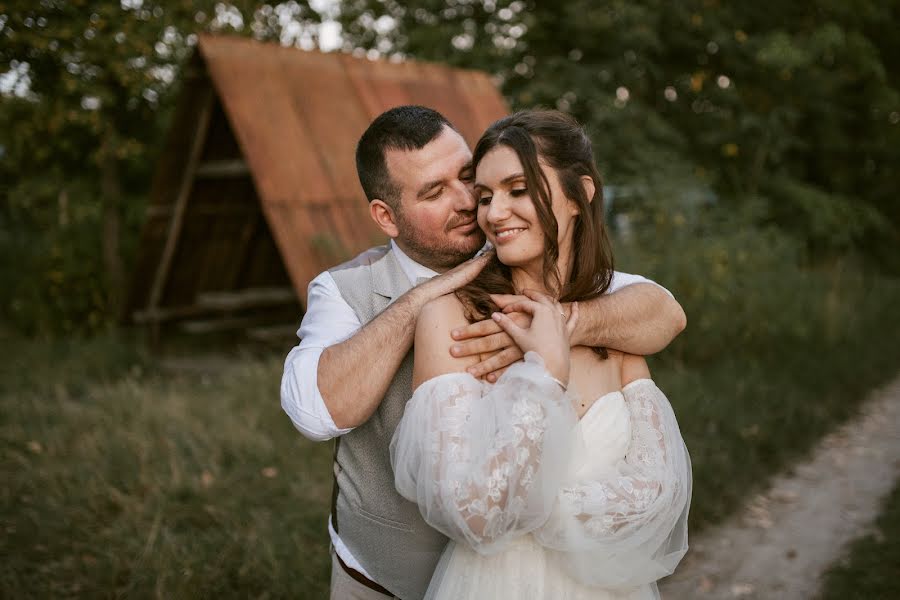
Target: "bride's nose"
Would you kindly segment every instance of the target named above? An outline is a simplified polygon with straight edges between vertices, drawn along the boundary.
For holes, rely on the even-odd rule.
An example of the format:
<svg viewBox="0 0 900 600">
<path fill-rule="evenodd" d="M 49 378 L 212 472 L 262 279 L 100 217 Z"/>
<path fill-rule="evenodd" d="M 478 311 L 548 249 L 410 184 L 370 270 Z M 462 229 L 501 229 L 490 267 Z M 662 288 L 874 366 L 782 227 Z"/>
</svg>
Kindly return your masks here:
<svg viewBox="0 0 900 600">
<path fill-rule="evenodd" d="M 492 198 L 487 208 L 487 222 L 493 224 L 500 223 L 508 219 L 511 214 L 508 198 L 504 198 L 504 194 L 495 194 Z"/>
</svg>

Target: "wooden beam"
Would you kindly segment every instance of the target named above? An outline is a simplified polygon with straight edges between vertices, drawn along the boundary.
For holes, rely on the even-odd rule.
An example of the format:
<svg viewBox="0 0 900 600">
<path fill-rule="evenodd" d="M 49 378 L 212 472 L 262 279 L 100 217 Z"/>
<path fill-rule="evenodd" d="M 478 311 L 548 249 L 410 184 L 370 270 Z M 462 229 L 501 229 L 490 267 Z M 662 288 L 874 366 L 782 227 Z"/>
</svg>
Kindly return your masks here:
<svg viewBox="0 0 900 600">
<path fill-rule="evenodd" d="M 294 339 L 296 344 L 297 325 L 290 325 L 280 324 L 276 325 L 251 327 L 247 329 L 246 333 L 249 338 L 260 341 L 267 342 L 275 341 L 282 342 Z"/>
<path fill-rule="evenodd" d="M 256 215 L 261 215 L 261 210 L 257 204 L 239 204 L 235 205 L 225 204 L 192 204 L 190 208 L 190 214 L 199 216 L 210 217 L 220 216 L 225 217 L 230 217 L 251 218 Z M 175 211 L 174 205 L 154 205 L 147 208 L 147 218 L 171 218 Z"/>
<path fill-rule="evenodd" d="M 215 98 L 212 86 L 205 91 L 205 97 L 201 102 L 201 109 L 198 119 L 193 142 L 185 169 L 175 202 L 160 262 L 154 277 L 147 306 L 149 311 L 155 310 L 159 305 L 175 252 L 183 223 L 185 210 L 193 183 L 194 177 L 206 139 Z"/>
<path fill-rule="evenodd" d="M 186 321 L 178 324 L 178 328 L 187 333 L 200 334 L 211 333 L 244 329 L 255 326 L 259 326 L 267 322 L 271 322 L 271 316 L 258 316 L 235 317 L 200 320 Z"/>
<path fill-rule="evenodd" d="M 248 262 L 248 252 L 251 246 L 251 242 L 255 237 L 261 225 L 263 219 L 261 211 L 258 209 L 256 218 L 248 219 L 242 229 L 236 244 L 236 253 L 237 259 L 232 266 L 232 271 L 229 276 L 229 281 L 227 287 L 231 289 L 237 289 L 240 284 L 240 277 L 244 270 Z"/>
<path fill-rule="evenodd" d="M 292 288 L 273 288 L 247 288 L 243 290 L 230 292 L 204 292 L 197 295 L 196 300 L 197 305 L 211 310 L 220 311 L 241 310 L 245 309 L 281 306 L 299 302 L 296 293 Z"/>
<path fill-rule="evenodd" d="M 248 164 L 242 159 L 235 159 L 233 160 L 226 160 L 208 161 L 198 165 L 196 172 L 196 177 L 208 179 L 213 178 L 229 178 L 249 176 L 251 172 Z"/>
<path fill-rule="evenodd" d="M 195 304 L 151 309 L 134 312 L 132 316 L 135 322 L 139 324 L 154 324 L 181 319 L 207 316 L 211 314 L 220 314 L 239 310 L 271 308 L 297 303 L 298 299 L 295 291 L 291 288 L 248 288 L 244 290 L 233 292 L 206 292 L 198 294 Z"/>
<path fill-rule="evenodd" d="M 201 316 L 209 314 L 210 309 L 205 307 L 199 307 L 195 305 L 182 306 L 151 309 L 136 311 L 132 314 L 133 321 L 138 324 L 157 324 L 168 321 Z"/>
</svg>

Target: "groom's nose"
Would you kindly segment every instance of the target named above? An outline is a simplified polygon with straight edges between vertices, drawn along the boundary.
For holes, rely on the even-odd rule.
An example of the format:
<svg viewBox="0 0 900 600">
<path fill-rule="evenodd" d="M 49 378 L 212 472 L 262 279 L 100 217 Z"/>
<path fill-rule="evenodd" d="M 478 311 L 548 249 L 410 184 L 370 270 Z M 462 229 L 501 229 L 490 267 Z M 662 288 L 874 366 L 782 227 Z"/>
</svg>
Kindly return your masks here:
<svg viewBox="0 0 900 600">
<path fill-rule="evenodd" d="M 457 212 L 465 212 L 474 211 L 476 207 L 476 200 L 474 190 L 473 188 L 462 181 L 457 181 L 453 189 L 454 196 L 455 200 L 454 207 Z"/>
</svg>

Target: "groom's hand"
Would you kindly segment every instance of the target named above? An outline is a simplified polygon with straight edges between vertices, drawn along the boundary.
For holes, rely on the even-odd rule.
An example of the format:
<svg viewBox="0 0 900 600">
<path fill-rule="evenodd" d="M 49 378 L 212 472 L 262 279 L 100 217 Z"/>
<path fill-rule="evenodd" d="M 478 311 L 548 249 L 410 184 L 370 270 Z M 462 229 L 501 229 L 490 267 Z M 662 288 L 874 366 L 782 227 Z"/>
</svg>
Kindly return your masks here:
<svg viewBox="0 0 900 600">
<path fill-rule="evenodd" d="M 486 319 L 454 330 L 450 333 L 457 342 L 451 346 L 450 352 L 454 357 L 477 356 L 485 358 L 466 370 L 476 378 L 484 377 L 491 382 L 495 382 L 508 366 L 522 359 L 524 354 L 509 335 L 493 319 Z M 513 312 L 507 314 L 519 327 L 526 328 L 530 326 L 531 318 L 527 313 Z"/>
<path fill-rule="evenodd" d="M 490 250 L 482 254 L 465 261 L 459 265 L 418 285 L 407 293 L 417 299 L 417 308 L 419 309 L 430 301 L 453 292 L 473 281 L 494 256 L 494 251 Z"/>
</svg>

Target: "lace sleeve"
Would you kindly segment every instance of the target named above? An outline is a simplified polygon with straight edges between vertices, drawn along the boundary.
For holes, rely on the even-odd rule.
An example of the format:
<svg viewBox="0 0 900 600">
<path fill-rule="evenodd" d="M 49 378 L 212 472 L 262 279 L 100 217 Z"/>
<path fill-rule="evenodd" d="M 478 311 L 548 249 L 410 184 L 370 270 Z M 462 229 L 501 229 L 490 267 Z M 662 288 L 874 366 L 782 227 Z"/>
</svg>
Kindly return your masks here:
<svg viewBox="0 0 900 600">
<path fill-rule="evenodd" d="M 534 534 L 542 544 L 556 551 L 555 555 L 574 575 L 585 583 L 610 587 L 630 587 L 650 583 L 672 573 L 687 549 L 687 520 L 691 491 L 691 475 L 690 460 L 670 404 L 665 396 L 651 380 L 644 379 L 632 383 L 623 390 L 631 423 L 631 438 L 625 456 L 616 463 L 593 471 L 561 486 L 557 504 L 547 522 Z"/>
<path fill-rule="evenodd" d="M 397 490 L 406 498 L 417 503 L 426 522 L 449 537 L 484 553 L 496 552 L 508 541 L 541 525 L 552 509 L 569 455 L 569 442 L 576 418 L 570 401 L 563 391 L 548 375 L 539 356 L 528 352 L 524 363 L 512 365 L 494 386 L 483 383 L 464 373 L 442 375 L 425 382 L 416 390 L 392 439 L 391 456 Z"/>
</svg>

